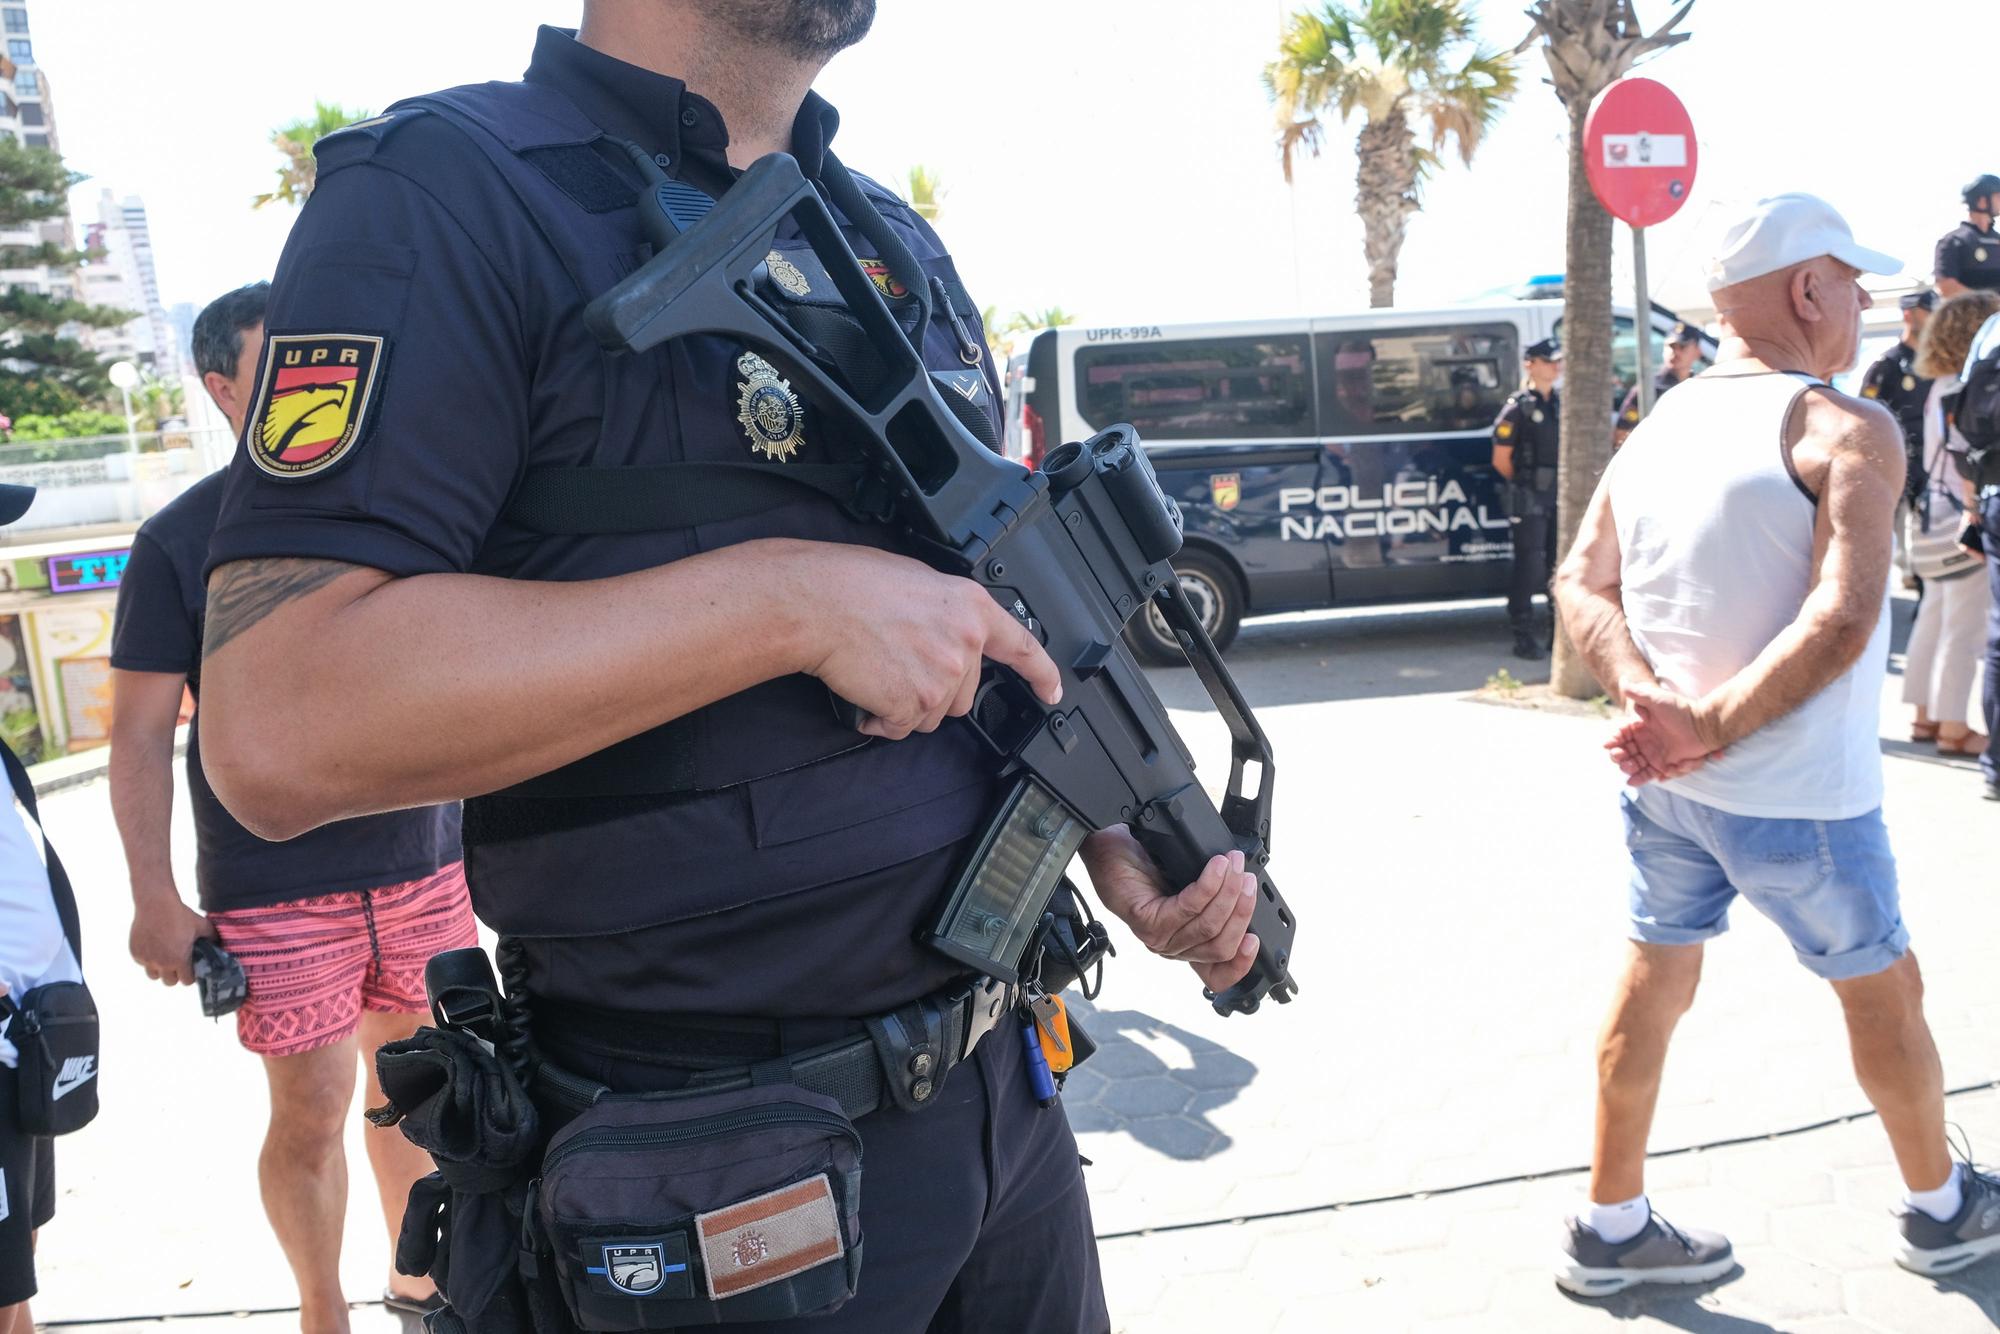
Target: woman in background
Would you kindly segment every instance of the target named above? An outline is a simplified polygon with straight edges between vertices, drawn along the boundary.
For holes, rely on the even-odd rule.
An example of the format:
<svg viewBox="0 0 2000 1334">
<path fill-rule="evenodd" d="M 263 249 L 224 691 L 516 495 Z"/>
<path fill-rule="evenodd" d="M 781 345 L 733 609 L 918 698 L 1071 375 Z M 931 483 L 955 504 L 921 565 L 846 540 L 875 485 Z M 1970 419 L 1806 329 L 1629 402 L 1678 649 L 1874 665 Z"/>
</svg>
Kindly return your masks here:
<svg viewBox="0 0 2000 1334">
<path fill-rule="evenodd" d="M 2000 311 L 2000 292 L 1968 291 L 1941 304 L 1920 336 L 1915 365 L 1916 374 L 1934 379 L 1924 412 L 1921 487 L 1912 479 L 1913 502 L 1905 509 L 1904 542 L 1916 575 L 1924 581 L 1924 593 L 1908 644 L 1902 697 L 1916 709 L 1912 741 L 1934 741 L 1940 754 L 1976 756 L 1986 748 L 1988 737 L 1969 726 L 1968 718 L 1977 715 L 1979 676 L 1990 597 L 1983 559 L 1958 541 L 1977 508 L 1970 485 L 1953 465 L 1951 454 L 1968 448 L 1946 417 L 1943 399 L 1961 387 L 1958 375 L 1976 332 L 1989 316 Z"/>
</svg>

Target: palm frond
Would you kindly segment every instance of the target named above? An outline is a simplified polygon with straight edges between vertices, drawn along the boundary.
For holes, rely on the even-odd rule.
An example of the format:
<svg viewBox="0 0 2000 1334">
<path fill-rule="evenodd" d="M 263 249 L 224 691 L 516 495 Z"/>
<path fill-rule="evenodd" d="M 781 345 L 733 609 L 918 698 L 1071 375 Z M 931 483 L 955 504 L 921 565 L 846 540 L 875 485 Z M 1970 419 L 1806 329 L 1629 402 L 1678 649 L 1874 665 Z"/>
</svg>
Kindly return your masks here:
<svg viewBox="0 0 2000 1334">
<path fill-rule="evenodd" d="M 1519 72 L 1510 53 L 1477 51 L 1459 69 L 1442 72 L 1425 91 L 1423 107 L 1432 129 L 1432 149 L 1442 149 L 1448 140 L 1455 140 L 1460 160 L 1468 166 L 1486 134 L 1519 88 Z"/>
</svg>

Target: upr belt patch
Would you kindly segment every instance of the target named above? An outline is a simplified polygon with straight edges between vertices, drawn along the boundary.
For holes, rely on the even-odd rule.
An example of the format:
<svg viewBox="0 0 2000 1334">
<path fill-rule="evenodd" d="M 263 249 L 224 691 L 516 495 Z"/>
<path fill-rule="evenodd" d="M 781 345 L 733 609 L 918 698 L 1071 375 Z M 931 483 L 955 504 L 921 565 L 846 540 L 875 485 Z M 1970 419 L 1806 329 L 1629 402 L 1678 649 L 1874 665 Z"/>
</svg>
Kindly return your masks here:
<svg viewBox="0 0 2000 1334">
<path fill-rule="evenodd" d="M 255 464 L 268 475 L 295 481 L 330 470 L 351 453 L 364 435 L 386 357 L 386 339 L 372 334 L 331 334 L 273 335 L 268 340 L 264 370 L 250 414 L 246 445 Z"/>
</svg>

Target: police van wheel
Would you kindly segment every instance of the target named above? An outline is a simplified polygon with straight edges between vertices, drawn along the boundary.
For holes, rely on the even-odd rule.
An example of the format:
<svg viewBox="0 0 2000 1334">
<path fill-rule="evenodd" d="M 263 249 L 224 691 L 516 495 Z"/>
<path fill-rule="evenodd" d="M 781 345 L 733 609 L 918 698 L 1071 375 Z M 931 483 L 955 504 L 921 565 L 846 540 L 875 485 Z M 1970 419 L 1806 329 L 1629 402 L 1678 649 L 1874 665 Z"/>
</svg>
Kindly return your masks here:
<svg viewBox="0 0 2000 1334">
<path fill-rule="evenodd" d="M 1171 561 L 1190 601 L 1218 650 L 1226 650 L 1236 637 L 1244 599 L 1234 572 L 1222 560 L 1198 550 L 1185 550 Z M 1140 660 L 1156 665 L 1185 665 L 1186 659 L 1176 639 L 1157 610 L 1150 606 L 1128 624 L 1128 638 Z"/>
</svg>

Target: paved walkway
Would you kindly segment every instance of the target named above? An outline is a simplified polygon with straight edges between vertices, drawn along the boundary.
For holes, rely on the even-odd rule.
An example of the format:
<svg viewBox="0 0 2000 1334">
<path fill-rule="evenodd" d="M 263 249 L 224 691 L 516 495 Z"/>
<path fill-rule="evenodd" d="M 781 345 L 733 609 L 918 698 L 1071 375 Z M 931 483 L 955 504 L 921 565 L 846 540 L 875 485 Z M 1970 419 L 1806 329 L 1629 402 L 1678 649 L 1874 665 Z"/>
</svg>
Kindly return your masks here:
<svg viewBox="0 0 2000 1334">
<path fill-rule="evenodd" d="M 1065 1103 L 1084 1145 L 1116 1327 L 1126 1331 L 1425 1330 L 1949 1331 L 2000 1326 L 2000 1260 L 1936 1284 L 1889 1267 L 1890 1207 L 1899 1191 L 1872 1118 L 1767 1140 L 1770 1134 L 1863 1112 L 1832 998 L 1753 912 L 1711 951 L 1702 992 L 1670 1062 L 1654 1142 L 1660 1150 L 1754 1137 L 1754 1142 L 1658 1160 L 1649 1182 L 1667 1217 L 1726 1230 L 1738 1241 L 1741 1272 L 1707 1289 L 1586 1304 L 1563 1297 L 1546 1276 L 1561 1216 L 1577 1203 L 1589 1140 L 1593 1037 L 1623 948 L 1616 776 L 1595 750 L 1605 722 L 1495 706 L 1468 697 L 1506 658 L 1501 614 L 1484 608 L 1267 623 L 1248 630 L 1231 661 L 1278 748 L 1274 869 L 1299 919 L 1296 1003 L 1225 1021 L 1205 1007 L 1191 972 L 1124 947 L 1089 1023 L 1104 1050 L 1072 1079 Z M 107 1015 L 107 1110 L 100 1124 L 65 1147 L 61 1214 L 44 1239 L 44 1319 L 128 1317 L 287 1305 L 290 1281 L 257 1207 L 252 1158 L 264 1111 L 259 1077 L 226 1030 L 199 1021 L 190 993 L 164 994 L 123 963 L 122 875 L 101 785 L 51 798 L 50 825 L 87 891 L 93 978 Z M 2000 1011 L 2000 917 L 1975 855 L 2000 833 L 2000 809 L 1980 801 L 1972 773 L 1891 747 L 1888 812 L 1949 1083 L 1982 1086 L 1951 1104 L 1976 1149 L 2000 1158 Z M 1214 782 L 1226 775 L 1226 743 L 1189 672 L 1158 675 Z M 379 1292 L 386 1252 L 369 1191 L 350 1195 L 349 1292 Z M 285 1327 L 277 1316 L 230 1324 Z"/>
</svg>

